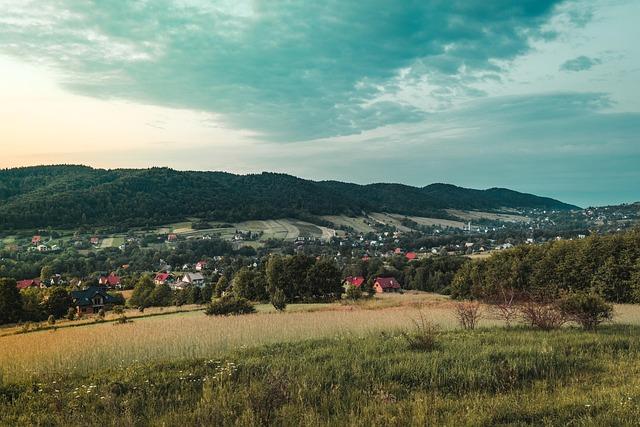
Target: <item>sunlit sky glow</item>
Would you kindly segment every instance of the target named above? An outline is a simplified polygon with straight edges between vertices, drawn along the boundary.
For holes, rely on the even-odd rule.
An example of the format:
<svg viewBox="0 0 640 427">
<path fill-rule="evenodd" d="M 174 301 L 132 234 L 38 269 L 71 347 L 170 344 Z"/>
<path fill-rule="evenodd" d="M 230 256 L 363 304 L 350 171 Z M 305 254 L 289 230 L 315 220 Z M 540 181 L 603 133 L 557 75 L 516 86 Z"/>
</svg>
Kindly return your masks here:
<svg viewBox="0 0 640 427">
<path fill-rule="evenodd" d="M 640 201 L 640 2 L 633 0 L 560 1 L 556 0 L 430 1 L 343 0 L 315 1 L 256 0 L 211 1 L 201 0 L 107 1 L 55 0 L 0 0 L 0 167 L 60 163 L 81 163 L 105 168 L 163 166 L 186 170 L 223 170 L 240 173 L 278 171 L 314 179 L 335 179 L 363 183 L 386 181 L 422 186 L 436 181 L 477 188 L 504 187 L 554 197 L 583 206 Z"/>
</svg>

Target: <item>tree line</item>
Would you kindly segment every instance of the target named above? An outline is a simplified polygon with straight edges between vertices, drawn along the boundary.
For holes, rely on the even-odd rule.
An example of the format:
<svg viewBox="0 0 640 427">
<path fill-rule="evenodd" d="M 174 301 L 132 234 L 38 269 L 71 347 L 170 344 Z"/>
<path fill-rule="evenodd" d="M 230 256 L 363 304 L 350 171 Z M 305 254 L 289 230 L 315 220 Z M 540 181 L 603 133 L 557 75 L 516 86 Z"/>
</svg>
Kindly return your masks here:
<svg viewBox="0 0 640 427">
<path fill-rule="evenodd" d="M 610 302 L 621 303 L 640 303 L 640 227 L 628 232 L 602 236 L 594 235 L 581 240 L 557 241 L 543 245 L 525 245 L 502 251 L 482 261 L 474 261 L 463 264 L 452 281 L 452 295 L 457 298 L 490 299 L 506 292 L 521 295 L 541 297 L 550 299 L 558 297 L 561 293 L 584 292 L 595 293 Z"/>
</svg>

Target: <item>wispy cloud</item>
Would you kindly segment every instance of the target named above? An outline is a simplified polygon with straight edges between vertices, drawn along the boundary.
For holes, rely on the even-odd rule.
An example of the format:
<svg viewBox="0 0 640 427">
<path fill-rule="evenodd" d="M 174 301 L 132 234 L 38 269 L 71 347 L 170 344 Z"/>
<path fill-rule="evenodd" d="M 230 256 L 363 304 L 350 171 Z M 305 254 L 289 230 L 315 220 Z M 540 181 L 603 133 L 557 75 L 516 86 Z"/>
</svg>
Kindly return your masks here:
<svg viewBox="0 0 640 427">
<path fill-rule="evenodd" d="M 561 70 L 566 71 L 573 71 L 573 72 L 589 70 L 593 67 L 602 63 L 602 60 L 599 58 L 593 58 L 585 56 L 578 56 L 578 57 L 565 61 L 560 67 Z"/>
</svg>

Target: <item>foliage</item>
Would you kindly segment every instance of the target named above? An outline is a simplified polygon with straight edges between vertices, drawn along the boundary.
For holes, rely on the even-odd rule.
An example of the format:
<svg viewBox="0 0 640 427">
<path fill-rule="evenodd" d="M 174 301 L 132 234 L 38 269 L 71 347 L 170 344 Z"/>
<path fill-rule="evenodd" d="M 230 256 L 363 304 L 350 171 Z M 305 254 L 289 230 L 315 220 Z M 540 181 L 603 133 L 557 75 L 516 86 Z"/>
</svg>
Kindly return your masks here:
<svg viewBox="0 0 640 427">
<path fill-rule="evenodd" d="M 270 301 L 274 308 L 278 311 L 284 311 L 286 307 L 286 297 L 284 293 L 280 288 L 276 288 L 276 289 L 270 297 Z"/>
<path fill-rule="evenodd" d="M 131 296 L 128 302 L 130 306 L 140 306 L 147 307 L 152 305 L 152 294 L 155 289 L 155 285 L 150 275 L 142 275 L 137 282 Z"/>
<path fill-rule="evenodd" d="M 558 301 L 541 298 L 531 298 L 520 305 L 520 313 L 525 322 L 529 325 L 547 331 L 560 328 L 567 320 L 567 318 L 558 305 Z"/>
<path fill-rule="evenodd" d="M 560 299 L 559 304 L 559 308 L 568 319 L 581 325 L 586 330 L 595 330 L 602 322 L 611 320 L 613 316 L 613 305 L 606 302 L 602 296 L 592 293 L 573 293 L 567 295 Z"/>
<path fill-rule="evenodd" d="M 247 299 L 231 295 L 226 295 L 210 303 L 205 310 L 205 314 L 217 316 L 220 315 L 230 315 L 249 314 L 255 312 L 255 308 Z"/>
<path fill-rule="evenodd" d="M 363 293 L 359 286 L 357 287 L 353 285 L 350 284 L 346 286 L 345 295 L 346 299 L 353 301 L 359 300 L 363 297 Z"/>
<path fill-rule="evenodd" d="M 228 279 L 223 274 L 218 280 L 215 287 L 215 291 L 214 294 L 216 298 L 220 298 L 223 294 L 227 289 L 229 285 Z"/>
<path fill-rule="evenodd" d="M 70 307 L 67 309 L 66 318 L 71 321 L 75 319 L 76 317 L 77 312 L 76 311 L 73 307 Z"/>
<path fill-rule="evenodd" d="M 48 290 L 48 296 L 46 301 L 47 311 L 51 314 L 58 318 L 69 314 L 69 309 L 76 310 L 72 307 L 73 301 L 71 297 L 65 288 L 59 287 L 53 287 Z"/>
<path fill-rule="evenodd" d="M 501 251 L 483 261 L 475 261 L 464 264 L 456 274 L 452 283 L 452 296 L 459 299 L 476 298 L 490 301 L 506 289 L 512 289 L 519 294 L 537 297 L 541 295 L 557 297 L 563 292 L 596 292 L 608 301 L 620 303 L 640 302 L 640 286 L 637 266 L 640 265 L 640 227 L 628 232 L 602 236 L 594 235 L 585 239 L 570 241 L 558 241 L 542 245 L 527 245 Z"/>
<path fill-rule="evenodd" d="M 16 287 L 16 280 L 5 278 L 0 278 L 0 324 L 13 323 L 17 322 L 22 316 L 22 307 L 19 290 Z"/>
<path fill-rule="evenodd" d="M 484 209 L 507 207 L 534 207 L 550 209 L 566 209 L 572 207 L 554 200 L 501 189 L 481 191 L 440 184 L 419 188 L 396 184 L 374 184 L 365 186 L 333 181 L 314 182 L 282 174 L 236 175 L 219 172 L 180 172 L 166 168 L 101 170 L 82 166 L 42 166 L 36 167 L 0 170 L 0 221 L 6 229 L 51 226 L 67 226 L 81 224 L 129 226 L 166 223 L 192 217 L 233 222 L 242 220 L 292 217 L 302 219 L 317 215 L 357 214 L 363 211 L 391 212 L 429 216 L 449 217 L 445 208 Z M 168 194 L 172 203 L 167 203 Z M 32 209 L 35 203 L 39 209 Z"/>
</svg>

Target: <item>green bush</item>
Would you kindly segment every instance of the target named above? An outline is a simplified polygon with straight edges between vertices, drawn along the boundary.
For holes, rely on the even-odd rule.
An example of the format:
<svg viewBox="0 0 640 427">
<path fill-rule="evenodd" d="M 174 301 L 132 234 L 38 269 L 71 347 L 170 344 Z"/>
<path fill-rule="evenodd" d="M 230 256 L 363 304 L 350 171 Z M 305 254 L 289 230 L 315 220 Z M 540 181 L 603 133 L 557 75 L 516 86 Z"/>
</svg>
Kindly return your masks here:
<svg viewBox="0 0 640 427">
<path fill-rule="evenodd" d="M 355 301 L 360 299 L 363 297 L 363 293 L 361 289 L 360 288 L 353 285 L 347 285 L 345 293 L 345 297 L 350 300 Z"/>
<path fill-rule="evenodd" d="M 559 307 L 568 319 L 581 325 L 586 330 L 596 330 L 598 325 L 605 321 L 611 320 L 613 316 L 613 305 L 606 302 L 602 296 L 594 293 L 574 293 L 562 297 L 559 302 Z"/>
<path fill-rule="evenodd" d="M 272 304 L 277 311 L 284 311 L 286 307 L 286 297 L 282 289 L 278 288 L 277 288 L 271 297 L 270 300 Z"/>
<path fill-rule="evenodd" d="M 247 299 L 230 295 L 226 295 L 209 304 L 205 310 L 205 314 L 210 316 L 213 315 L 225 315 L 248 314 L 255 312 L 255 308 Z"/>
</svg>

